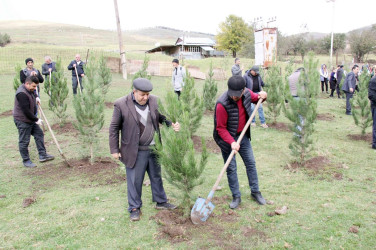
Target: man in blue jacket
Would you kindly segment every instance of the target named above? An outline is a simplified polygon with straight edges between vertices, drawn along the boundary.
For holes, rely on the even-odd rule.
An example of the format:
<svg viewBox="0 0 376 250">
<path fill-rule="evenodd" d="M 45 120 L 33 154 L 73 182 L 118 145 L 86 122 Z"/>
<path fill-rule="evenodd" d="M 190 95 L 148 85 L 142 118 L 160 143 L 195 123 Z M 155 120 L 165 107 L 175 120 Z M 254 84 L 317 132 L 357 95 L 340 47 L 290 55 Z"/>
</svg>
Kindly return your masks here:
<svg viewBox="0 0 376 250">
<path fill-rule="evenodd" d="M 352 68 L 352 73 L 351 71 L 348 75 L 347 73 L 342 89 L 345 93 L 346 97 L 346 115 L 352 115 L 351 110 L 351 105 L 350 100 L 353 96 L 356 86 L 356 78 L 359 71 L 359 67 L 358 65 L 354 65 Z"/>
<path fill-rule="evenodd" d="M 83 87 L 82 82 L 82 78 L 85 74 L 84 73 L 83 65 L 84 67 L 84 62 L 81 61 L 81 58 L 79 54 L 76 54 L 75 59 L 76 60 L 71 61 L 71 62 L 68 67 L 68 70 L 72 70 L 72 83 L 73 93 L 74 95 L 78 93 L 77 92 L 78 80 L 79 80 L 81 90 L 82 92 Z M 77 76 L 76 73 L 76 69 L 77 71 Z"/>
<path fill-rule="evenodd" d="M 373 135 L 372 148 L 375 149 L 376 149 L 376 76 L 372 76 L 374 77 L 370 80 L 369 87 L 369 94 L 368 96 L 371 103 L 371 107 L 373 122 L 373 127 L 372 132 L 373 130 Z"/>
</svg>

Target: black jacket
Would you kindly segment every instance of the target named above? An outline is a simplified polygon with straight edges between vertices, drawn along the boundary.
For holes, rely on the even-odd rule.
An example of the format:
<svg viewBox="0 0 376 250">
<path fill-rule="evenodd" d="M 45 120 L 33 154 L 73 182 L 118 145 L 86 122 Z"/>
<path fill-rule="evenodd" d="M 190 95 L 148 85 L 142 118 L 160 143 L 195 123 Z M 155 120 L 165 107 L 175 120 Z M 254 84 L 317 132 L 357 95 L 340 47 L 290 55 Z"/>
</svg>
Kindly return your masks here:
<svg viewBox="0 0 376 250">
<path fill-rule="evenodd" d="M 372 108 L 376 108 L 376 76 L 375 76 L 370 80 L 369 87 L 369 92 L 368 97 L 371 102 L 371 106 Z"/>
<path fill-rule="evenodd" d="M 20 80 L 22 84 L 24 84 L 27 77 L 25 73 L 25 69 L 24 69 L 20 71 Z M 40 70 L 34 69 L 37 73 L 37 78 L 38 76 L 39 83 L 43 83 L 44 81 L 44 79 L 40 73 L 39 71 Z"/>
<path fill-rule="evenodd" d="M 74 60 L 72 61 L 71 62 L 68 67 L 68 70 L 72 70 L 72 77 L 76 77 L 76 72 L 73 66 L 73 64 L 76 64 L 77 72 L 79 77 L 82 75 L 80 74 L 85 74 L 84 72 L 83 65 L 84 67 L 84 63 L 82 60 L 79 65 L 77 65 L 77 61 L 75 60 Z"/>
</svg>

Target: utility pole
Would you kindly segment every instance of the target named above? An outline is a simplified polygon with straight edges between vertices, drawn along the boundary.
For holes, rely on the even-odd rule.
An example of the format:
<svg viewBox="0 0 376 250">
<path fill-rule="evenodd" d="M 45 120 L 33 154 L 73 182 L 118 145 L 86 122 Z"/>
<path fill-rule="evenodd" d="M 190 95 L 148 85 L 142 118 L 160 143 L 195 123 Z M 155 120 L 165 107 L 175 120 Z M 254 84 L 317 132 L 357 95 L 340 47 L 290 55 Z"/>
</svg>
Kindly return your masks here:
<svg viewBox="0 0 376 250">
<path fill-rule="evenodd" d="M 118 9 L 117 0 L 114 0 L 115 13 L 116 17 L 117 28 L 119 44 L 121 61 L 122 70 L 123 78 L 126 79 L 127 79 L 126 60 L 124 48 L 123 49 L 122 35 L 120 23 L 120 21 Z"/>
<path fill-rule="evenodd" d="M 330 58 L 330 62 L 331 66 L 330 68 L 334 67 L 333 66 L 332 55 L 333 57 L 333 34 L 334 26 L 334 22 L 335 16 L 334 18 L 335 12 L 335 0 L 327 0 L 327 2 L 332 2 L 332 19 L 331 36 L 331 43 Z"/>
</svg>

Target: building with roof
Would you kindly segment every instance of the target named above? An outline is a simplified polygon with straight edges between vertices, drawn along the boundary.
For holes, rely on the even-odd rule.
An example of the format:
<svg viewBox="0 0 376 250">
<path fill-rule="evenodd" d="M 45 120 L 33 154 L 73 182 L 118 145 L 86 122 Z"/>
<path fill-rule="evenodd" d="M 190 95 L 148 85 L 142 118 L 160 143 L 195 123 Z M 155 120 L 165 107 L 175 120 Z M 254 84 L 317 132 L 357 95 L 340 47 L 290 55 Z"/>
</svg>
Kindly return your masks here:
<svg viewBox="0 0 376 250">
<path fill-rule="evenodd" d="M 215 50 L 215 41 L 209 38 L 193 37 L 179 37 L 174 45 L 160 45 L 150 50 L 146 51 L 146 53 L 152 53 L 161 52 L 164 54 L 169 55 L 176 58 L 185 59 L 200 59 L 208 57 L 219 57 L 224 56 L 224 52 Z"/>
</svg>

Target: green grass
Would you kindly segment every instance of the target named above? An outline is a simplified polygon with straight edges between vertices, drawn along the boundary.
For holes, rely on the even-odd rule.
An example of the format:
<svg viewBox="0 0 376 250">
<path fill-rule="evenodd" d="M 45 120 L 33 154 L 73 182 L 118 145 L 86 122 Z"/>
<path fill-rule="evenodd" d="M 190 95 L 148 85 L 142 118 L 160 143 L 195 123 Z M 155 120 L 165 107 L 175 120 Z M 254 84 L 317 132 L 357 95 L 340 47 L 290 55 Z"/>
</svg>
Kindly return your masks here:
<svg viewBox="0 0 376 250">
<path fill-rule="evenodd" d="M 252 129 L 252 145 L 257 164 L 261 191 L 266 198 L 274 201 L 274 205 L 260 206 L 250 200 L 244 165 L 238 160 L 238 173 L 243 200 L 236 220 L 232 223 L 226 223 L 221 234 L 228 240 L 239 243 L 232 248 L 282 249 L 287 242 L 296 249 L 374 249 L 376 245 L 376 181 L 370 177 L 376 177 L 375 160 L 376 152 L 370 149 L 370 142 L 358 141 L 351 141 L 346 134 L 360 134 L 351 117 L 344 115 L 344 100 L 329 99 L 322 96 L 318 101 L 318 113 L 329 113 L 335 116 L 334 121 L 317 121 L 315 136 L 316 140 L 314 156 L 325 156 L 338 166 L 343 176 L 342 180 L 311 176 L 302 171 L 290 172 L 283 167 L 292 160 L 288 146 L 292 134 L 258 127 Z M 194 236 L 190 241 L 175 244 L 157 237 L 160 226 L 153 220 L 149 218 L 157 213 L 152 204 L 150 187 L 143 187 L 143 215 L 141 221 L 131 224 L 127 210 L 126 182 L 107 185 L 93 185 L 84 175 L 62 178 L 47 185 L 48 181 L 42 176 L 36 176 L 22 166 L 17 147 L 18 133 L 11 117 L 1 117 L 0 122 L 0 136 L 2 144 L 0 154 L 0 195 L 6 195 L 6 198 L 0 198 L 0 248 L 93 248 L 97 249 L 128 248 L 206 248 L 221 248 L 213 242 L 212 231 L 203 232 L 200 227 L 193 229 Z M 194 190 L 193 197 L 201 196 L 206 197 L 223 165 L 222 155 L 211 153 L 204 173 L 205 183 Z M 81 157 L 86 153 L 76 135 L 58 134 L 57 137 L 68 158 Z M 5 91 L 0 91 L 0 113 L 13 108 L 14 94 L 12 86 L 13 75 L 1 75 L 0 80 Z M 130 81 L 125 81 L 118 75 L 114 75 L 112 85 L 105 100 L 111 102 L 130 92 Z M 108 145 L 108 129 L 112 113 L 111 109 L 105 108 L 105 117 L 106 121 L 100 136 L 100 146 L 97 151 L 98 156 L 110 156 Z M 166 91 L 171 89 L 169 77 L 152 77 L 154 88 L 153 93 L 163 100 Z M 211 138 L 213 126 L 213 117 L 205 116 L 197 135 L 207 138 Z M 54 163 L 58 164 L 62 161 L 49 133 L 45 132 L 45 139 L 48 144 L 48 152 L 56 156 Z M 246 238 L 241 230 L 247 226 L 265 233 L 266 238 L 255 236 Z M 289 207 L 286 215 L 270 217 L 265 214 L 284 205 Z M 42 105 L 50 123 L 54 123 L 53 115 L 47 108 L 46 95 L 42 91 Z M 226 177 L 221 182 L 223 190 L 216 192 L 215 197 L 230 195 Z M 72 93 L 68 77 L 70 93 L 68 103 L 69 120 L 74 121 L 74 113 L 72 105 Z M 22 201 L 28 197 L 36 197 L 37 201 L 27 208 L 22 208 Z M 36 146 L 32 139 L 29 147 L 32 159 L 37 162 Z M 166 194 L 174 199 L 175 188 L 165 182 Z M 214 213 L 227 210 L 227 204 L 217 204 Z M 358 234 L 349 233 L 348 229 L 353 225 L 361 226 Z M 201 93 L 203 81 L 196 81 L 197 90 Z M 220 93 L 225 89 L 225 82 L 219 82 Z M 208 218 L 212 223 L 219 223 L 217 213 L 215 218 Z M 119 173 L 125 173 L 124 166 L 119 165 Z M 38 169 L 46 169 L 47 165 L 39 164 Z M 287 119 L 280 117 L 279 121 L 287 123 Z M 53 167 L 58 174 L 60 165 Z M 203 65 L 209 61 L 205 60 L 198 63 Z"/>
</svg>

